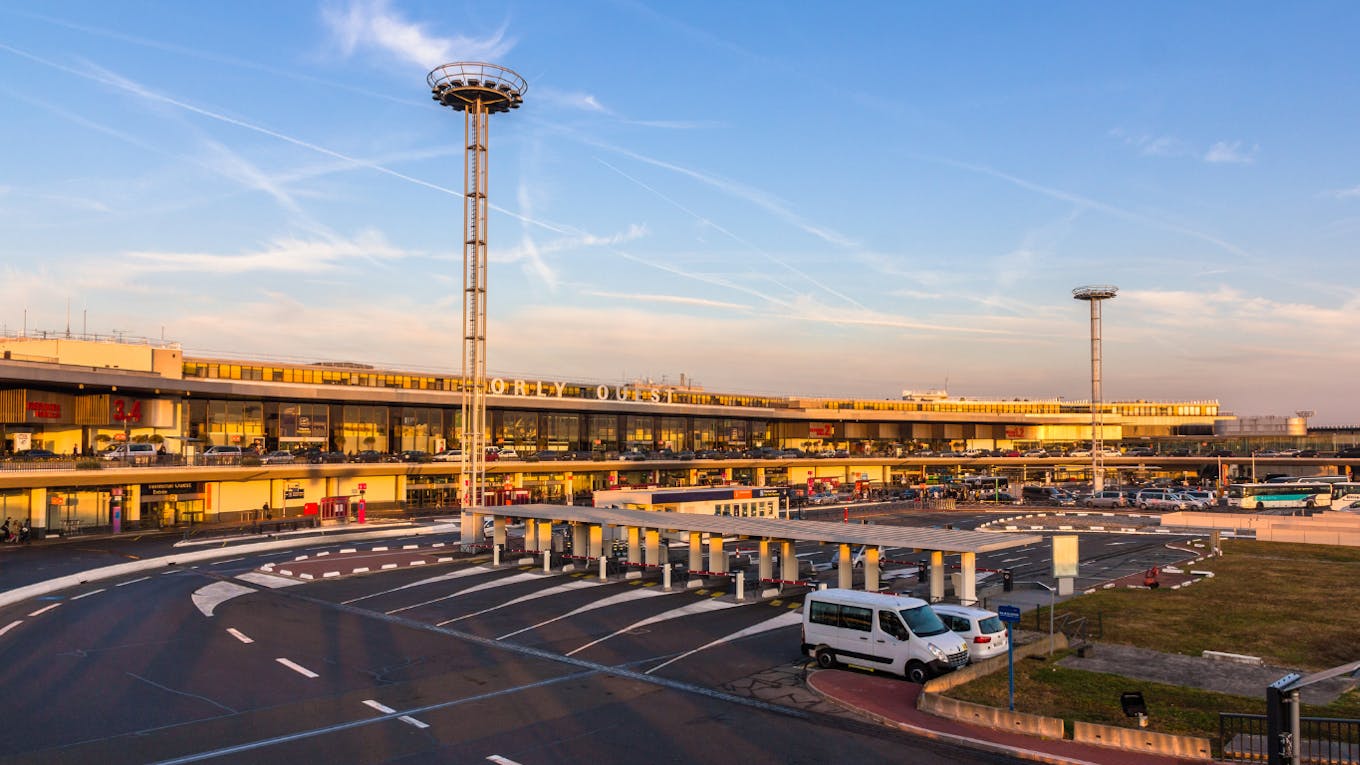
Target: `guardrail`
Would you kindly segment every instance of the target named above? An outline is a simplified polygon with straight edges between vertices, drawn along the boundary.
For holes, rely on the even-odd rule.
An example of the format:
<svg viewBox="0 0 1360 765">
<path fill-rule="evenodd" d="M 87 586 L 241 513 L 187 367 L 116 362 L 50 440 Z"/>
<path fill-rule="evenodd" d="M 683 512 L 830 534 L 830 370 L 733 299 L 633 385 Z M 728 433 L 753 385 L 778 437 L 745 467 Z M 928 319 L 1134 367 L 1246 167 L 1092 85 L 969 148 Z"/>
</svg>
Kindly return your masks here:
<svg viewBox="0 0 1360 765">
<path fill-rule="evenodd" d="M 1360 765 L 1360 720 L 1330 718 L 1300 717 L 1300 741 L 1290 743 L 1295 746 L 1301 763 L 1324 763 L 1328 765 Z M 1269 756 L 1267 716 L 1261 715 L 1220 712 L 1219 732 L 1220 760 L 1231 762 L 1265 762 Z"/>
</svg>

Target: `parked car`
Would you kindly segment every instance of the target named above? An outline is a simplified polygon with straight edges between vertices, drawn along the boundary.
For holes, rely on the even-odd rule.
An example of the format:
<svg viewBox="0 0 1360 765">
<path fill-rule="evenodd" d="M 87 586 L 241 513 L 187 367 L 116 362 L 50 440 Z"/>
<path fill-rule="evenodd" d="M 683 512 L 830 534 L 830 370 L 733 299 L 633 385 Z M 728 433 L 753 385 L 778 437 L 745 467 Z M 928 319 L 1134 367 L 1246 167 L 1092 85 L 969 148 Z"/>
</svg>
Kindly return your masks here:
<svg viewBox="0 0 1360 765">
<path fill-rule="evenodd" d="M 428 462 L 431 460 L 431 454 L 422 450 L 405 450 L 396 455 L 399 462 L 419 463 Z"/>
<path fill-rule="evenodd" d="M 516 450 L 512 447 L 502 447 L 497 454 L 497 460 L 518 460 L 520 457 Z"/>
<path fill-rule="evenodd" d="M 204 460 L 207 464 L 233 464 L 239 462 L 244 453 L 240 446 L 232 445 L 214 445 L 205 450 L 202 455 Z M 124 446 L 139 446 L 135 444 L 128 444 Z M 106 459 L 112 459 L 106 455 Z"/>
<path fill-rule="evenodd" d="M 618 459 L 621 461 L 644 461 L 648 458 L 645 453 L 638 451 L 626 451 L 619 454 Z"/>
<path fill-rule="evenodd" d="M 1126 452 L 1126 456 L 1141 457 L 1149 457 L 1156 456 L 1156 451 L 1150 447 L 1135 447 L 1130 449 Z"/>
<path fill-rule="evenodd" d="M 526 461 L 535 462 L 559 461 L 566 452 L 552 450 L 542 450 L 526 456 Z"/>
<path fill-rule="evenodd" d="M 1190 502 L 1178 492 L 1156 489 L 1141 490 L 1136 494 L 1135 501 L 1137 508 L 1145 510 L 1166 510 L 1175 511 L 1188 509 Z"/>
<path fill-rule="evenodd" d="M 1033 449 L 1024 452 L 1022 456 L 1034 458 L 1039 458 L 1048 457 L 1049 453 L 1043 449 Z"/>
<path fill-rule="evenodd" d="M 1006 627 L 996 613 L 982 609 L 950 604 L 934 604 L 932 608 L 942 621 L 954 632 L 964 639 L 967 644 L 972 663 L 1006 653 L 1009 647 Z"/>
<path fill-rule="evenodd" d="M 1111 508 L 1120 508 L 1127 507 L 1128 503 L 1126 499 L 1123 491 L 1115 490 L 1105 490 L 1095 493 L 1085 498 L 1082 504 L 1090 508 L 1100 507 Z"/>
<path fill-rule="evenodd" d="M 370 449 L 360 451 L 356 453 L 351 457 L 350 461 L 357 463 L 377 463 L 386 461 L 386 455 L 381 452 Z"/>
<path fill-rule="evenodd" d="M 295 457 L 292 452 L 284 450 L 274 450 L 261 457 L 261 464 L 291 464 L 295 461 Z"/>
<path fill-rule="evenodd" d="M 1020 500 L 1016 497 L 1006 492 L 984 492 L 979 495 L 977 501 L 984 504 L 1018 504 Z"/>
<path fill-rule="evenodd" d="M 60 456 L 48 449 L 29 449 L 19 452 L 14 455 L 13 459 L 23 461 L 37 461 L 55 459 Z"/>
</svg>

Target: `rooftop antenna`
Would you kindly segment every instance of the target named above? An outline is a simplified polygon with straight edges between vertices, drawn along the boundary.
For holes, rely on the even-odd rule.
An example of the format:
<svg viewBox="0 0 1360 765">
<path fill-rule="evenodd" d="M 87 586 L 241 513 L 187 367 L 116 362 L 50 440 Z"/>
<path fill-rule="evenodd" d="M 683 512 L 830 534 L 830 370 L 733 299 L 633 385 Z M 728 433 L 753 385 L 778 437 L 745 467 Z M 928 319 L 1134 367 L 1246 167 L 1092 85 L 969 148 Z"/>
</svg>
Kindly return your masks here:
<svg viewBox="0 0 1360 765">
<path fill-rule="evenodd" d="M 465 130 L 463 274 L 462 394 L 461 515 L 462 544 L 469 545 L 481 530 L 475 527 L 476 513 L 484 504 L 486 432 L 486 333 L 488 178 L 488 119 L 490 115 L 520 108 L 528 84 L 518 73 L 495 64 L 476 62 L 454 62 L 437 67 L 426 76 L 434 101 L 464 114 Z"/>
<path fill-rule="evenodd" d="M 71 335 L 70 310 L 70 299 L 68 295 L 66 302 L 66 329 L 65 334 L 67 339 L 70 339 Z"/>
</svg>

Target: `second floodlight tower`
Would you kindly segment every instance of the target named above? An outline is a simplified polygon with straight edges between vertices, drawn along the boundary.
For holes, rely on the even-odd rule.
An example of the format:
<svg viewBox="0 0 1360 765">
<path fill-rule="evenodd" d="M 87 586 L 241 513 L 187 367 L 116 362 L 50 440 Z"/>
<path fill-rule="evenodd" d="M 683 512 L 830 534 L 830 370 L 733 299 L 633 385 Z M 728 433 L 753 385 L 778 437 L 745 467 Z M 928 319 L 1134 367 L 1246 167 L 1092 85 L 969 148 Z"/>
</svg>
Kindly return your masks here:
<svg viewBox="0 0 1360 765">
<path fill-rule="evenodd" d="M 484 506 L 487 425 L 486 406 L 486 355 L 488 168 L 487 156 L 489 115 L 520 108 L 528 84 L 514 71 L 494 64 L 478 62 L 449 63 L 432 70 L 426 78 L 435 101 L 465 115 L 464 217 L 461 394 L 462 398 L 461 479 L 460 496 L 463 540 L 470 540 L 477 530 L 472 529 L 473 516 L 469 509 Z"/>
<path fill-rule="evenodd" d="M 1076 288 L 1072 291 L 1075 299 L 1089 302 L 1091 322 L 1091 393 L 1092 433 L 1091 443 L 1093 492 L 1102 491 L 1104 486 L 1104 468 L 1102 432 L 1101 347 L 1101 303 L 1116 296 L 1118 288 L 1112 285 L 1096 285 Z"/>
</svg>

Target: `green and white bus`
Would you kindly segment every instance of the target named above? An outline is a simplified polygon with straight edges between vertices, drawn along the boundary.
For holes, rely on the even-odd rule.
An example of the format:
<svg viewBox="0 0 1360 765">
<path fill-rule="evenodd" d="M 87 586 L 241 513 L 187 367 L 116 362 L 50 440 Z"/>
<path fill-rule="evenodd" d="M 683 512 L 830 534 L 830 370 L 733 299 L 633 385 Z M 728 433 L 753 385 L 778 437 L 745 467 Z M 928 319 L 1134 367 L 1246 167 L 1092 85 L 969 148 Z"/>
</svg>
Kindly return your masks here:
<svg viewBox="0 0 1360 765">
<path fill-rule="evenodd" d="M 1227 495 L 1228 506 L 1246 510 L 1301 509 L 1331 508 L 1333 504 L 1333 484 L 1327 483 L 1280 482 L 1282 483 L 1264 483 L 1230 484 Z"/>
</svg>

